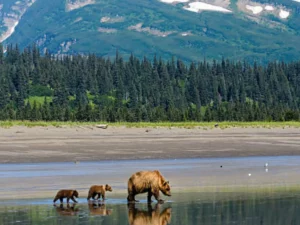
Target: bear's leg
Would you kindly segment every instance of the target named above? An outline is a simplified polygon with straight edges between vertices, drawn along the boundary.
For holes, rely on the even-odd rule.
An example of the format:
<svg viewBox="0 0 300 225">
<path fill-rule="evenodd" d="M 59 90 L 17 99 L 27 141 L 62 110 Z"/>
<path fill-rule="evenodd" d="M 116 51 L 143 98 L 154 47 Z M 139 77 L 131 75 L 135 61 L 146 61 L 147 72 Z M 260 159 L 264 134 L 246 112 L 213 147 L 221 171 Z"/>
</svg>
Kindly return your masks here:
<svg viewBox="0 0 300 225">
<path fill-rule="evenodd" d="M 69 199 L 71 198 L 67 197 L 67 204 L 69 204 Z"/>
<path fill-rule="evenodd" d="M 103 192 L 102 195 L 102 200 L 103 200 L 107 199 L 105 197 L 105 192 Z"/>
<path fill-rule="evenodd" d="M 148 210 L 148 213 L 151 215 L 153 211 L 152 204 L 148 204 L 147 206 Z"/>
<path fill-rule="evenodd" d="M 137 202 L 139 201 L 135 200 L 135 193 L 134 195 L 131 191 L 131 193 L 129 193 L 127 198 L 128 202 Z"/>
<path fill-rule="evenodd" d="M 148 191 L 147 202 L 150 203 L 152 202 L 151 197 L 152 199 L 152 194 L 151 190 Z"/>
<path fill-rule="evenodd" d="M 158 189 L 154 189 L 156 190 L 152 190 L 153 194 L 155 198 L 159 203 L 163 203 L 164 202 L 161 198 L 160 200 L 159 191 Z"/>
<path fill-rule="evenodd" d="M 128 195 L 127 200 L 129 202 L 133 201 L 132 200 L 132 199 L 131 195 Z"/>
<path fill-rule="evenodd" d="M 54 204 L 59 198 L 57 197 L 59 196 L 56 196 L 53 201 Z"/>
<path fill-rule="evenodd" d="M 64 203 L 63 202 L 63 197 L 60 197 L 60 204 Z"/>
<path fill-rule="evenodd" d="M 98 199 L 99 201 L 101 197 L 101 193 L 98 193 L 97 201 Z"/>
<path fill-rule="evenodd" d="M 139 202 L 139 201 L 135 199 L 135 193 L 133 196 L 133 201 L 135 202 Z"/>
<path fill-rule="evenodd" d="M 91 192 L 89 191 L 87 199 L 88 200 L 92 197 Z"/>
<path fill-rule="evenodd" d="M 71 200 L 76 203 L 77 203 L 77 202 L 74 197 L 73 195 L 71 198 Z"/>
<path fill-rule="evenodd" d="M 95 199 L 95 198 L 97 194 L 98 193 L 93 193 L 92 197 L 93 199 L 94 201 Z"/>
</svg>

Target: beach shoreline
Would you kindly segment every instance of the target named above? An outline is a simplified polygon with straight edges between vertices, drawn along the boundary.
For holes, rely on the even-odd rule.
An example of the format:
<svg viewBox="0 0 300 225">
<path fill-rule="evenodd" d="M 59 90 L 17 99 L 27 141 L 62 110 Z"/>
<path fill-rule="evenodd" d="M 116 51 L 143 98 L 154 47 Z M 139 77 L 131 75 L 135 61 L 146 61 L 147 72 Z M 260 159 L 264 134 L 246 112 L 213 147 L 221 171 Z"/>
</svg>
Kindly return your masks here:
<svg viewBox="0 0 300 225">
<path fill-rule="evenodd" d="M 221 128 L 206 129 L 196 128 L 192 129 L 182 128 L 143 128 L 109 127 L 105 129 L 101 129 L 82 126 L 78 127 L 36 127 L 14 126 L 9 128 L 0 128 L 0 199 L 12 200 L 23 199 L 52 198 L 59 189 L 71 188 L 79 190 L 81 198 L 85 196 L 90 186 L 96 184 L 110 184 L 113 188 L 112 198 L 120 194 L 126 197 L 127 180 L 133 172 L 144 170 L 160 170 L 165 177 L 170 180 L 173 193 L 200 192 L 234 192 L 245 191 L 249 192 L 300 189 L 300 182 L 298 172 L 300 168 L 300 128 Z M 270 164 L 269 168 L 264 166 L 266 162 Z"/>
</svg>

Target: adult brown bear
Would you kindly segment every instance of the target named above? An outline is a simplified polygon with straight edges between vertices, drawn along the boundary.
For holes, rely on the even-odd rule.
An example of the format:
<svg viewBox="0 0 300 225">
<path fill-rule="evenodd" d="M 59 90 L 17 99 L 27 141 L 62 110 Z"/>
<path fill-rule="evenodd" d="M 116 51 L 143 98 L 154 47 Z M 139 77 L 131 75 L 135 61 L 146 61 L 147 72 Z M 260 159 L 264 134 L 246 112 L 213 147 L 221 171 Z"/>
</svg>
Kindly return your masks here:
<svg viewBox="0 0 300 225">
<path fill-rule="evenodd" d="M 88 205 L 89 207 L 90 215 L 95 215 L 108 216 L 112 214 L 112 209 L 107 209 L 105 204 L 98 203 L 98 204 L 94 202 L 93 203 L 89 203 Z"/>
<path fill-rule="evenodd" d="M 135 195 L 148 192 L 148 196 L 147 198 L 148 202 L 151 202 L 151 198 L 153 194 L 155 198 L 158 202 L 163 202 L 163 201 L 159 196 L 159 191 L 161 191 L 164 195 L 171 196 L 170 187 L 169 182 L 165 180 L 165 179 L 161 174 L 159 171 L 155 170 L 153 171 L 141 171 L 134 174 L 129 178 L 128 183 L 128 195 L 127 200 L 130 202 L 135 202 Z"/>
<path fill-rule="evenodd" d="M 148 204 L 148 211 L 147 209 L 146 211 L 135 208 L 134 202 L 130 204 L 128 204 L 129 209 L 128 212 L 128 216 L 129 224 L 132 225 L 165 225 L 170 224 L 171 220 L 171 208 L 165 208 L 160 214 L 159 204 L 156 204 L 155 208 L 153 211 L 151 204 Z"/>
<path fill-rule="evenodd" d="M 105 191 L 109 191 L 111 192 L 112 190 L 111 185 L 110 187 L 107 183 L 104 187 L 104 185 L 94 185 L 90 187 L 87 199 L 88 200 L 92 197 L 94 200 L 96 195 L 97 196 L 98 194 L 98 198 L 96 199 L 100 199 L 102 195 L 102 199 L 105 200 Z"/>
<path fill-rule="evenodd" d="M 59 199 L 60 199 L 60 203 L 63 203 L 63 199 L 66 198 L 67 198 L 67 203 L 69 203 L 70 198 L 73 202 L 77 203 L 77 202 L 74 197 L 78 198 L 79 196 L 78 192 L 76 191 L 78 190 L 59 190 L 56 195 L 53 201 L 54 203 Z"/>
</svg>

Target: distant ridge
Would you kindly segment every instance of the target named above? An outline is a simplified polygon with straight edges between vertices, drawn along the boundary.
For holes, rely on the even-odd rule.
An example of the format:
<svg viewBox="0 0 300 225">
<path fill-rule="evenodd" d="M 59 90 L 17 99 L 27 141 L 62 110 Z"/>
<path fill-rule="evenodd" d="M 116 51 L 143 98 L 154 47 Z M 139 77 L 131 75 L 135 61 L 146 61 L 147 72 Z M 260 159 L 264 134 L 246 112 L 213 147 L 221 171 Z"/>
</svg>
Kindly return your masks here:
<svg viewBox="0 0 300 225">
<path fill-rule="evenodd" d="M 36 42 L 42 53 L 47 50 L 54 54 L 59 55 L 79 53 L 93 53 L 104 56 L 113 56 L 117 49 L 126 58 L 132 53 L 138 57 L 159 55 L 165 59 L 175 56 L 185 61 L 197 61 L 203 59 L 219 59 L 223 57 L 238 60 L 256 61 L 264 63 L 275 60 L 281 60 L 290 61 L 299 59 L 300 53 L 300 15 L 299 10 L 300 0 L 276 0 L 270 4 L 262 0 L 257 1 L 245 0 L 206 0 L 200 1 L 178 0 L 125 0 L 121 1 L 117 0 L 104 1 L 100 0 L 53 0 L 49 1 L 37 0 L 3 0 L 0 4 L 0 41 L 5 46 L 10 43 L 18 43 L 21 49 Z"/>
</svg>

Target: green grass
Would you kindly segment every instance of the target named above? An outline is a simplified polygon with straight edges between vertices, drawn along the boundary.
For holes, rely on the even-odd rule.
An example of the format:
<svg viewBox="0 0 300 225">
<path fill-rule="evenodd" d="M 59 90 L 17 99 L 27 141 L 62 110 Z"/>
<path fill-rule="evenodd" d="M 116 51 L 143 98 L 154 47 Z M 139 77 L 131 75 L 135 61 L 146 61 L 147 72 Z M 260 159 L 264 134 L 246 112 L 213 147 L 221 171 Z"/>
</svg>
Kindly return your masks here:
<svg viewBox="0 0 300 225">
<path fill-rule="evenodd" d="M 191 129 L 196 128 L 211 129 L 215 128 L 215 125 L 218 124 L 218 128 L 221 129 L 236 127 L 249 128 L 249 127 L 254 128 L 272 128 L 279 127 L 283 128 L 288 127 L 295 127 L 300 128 L 300 122 L 162 122 L 152 123 L 148 122 L 132 123 L 127 123 L 123 122 L 125 123 L 117 123 L 119 124 L 128 127 L 136 127 L 140 128 L 145 127 L 169 127 L 167 128 L 174 127 Z"/>
<path fill-rule="evenodd" d="M 102 121 L 96 122 L 63 122 L 51 121 L 47 122 L 43 121 L 0 121 L 0 127 L 7 128 L 14 126 L 24 126 L 28 127 L 43 126 L 43 127 L 50 126 L 60 127 L 67 126 L 71 127 L 74 126 L 94 126 L 98 124 L 108 124 L 109 126 L 118 127 L 124 126 L 130 128 L 157 128 L 161 127 L 166 128 L 173 128 L 171 127 L 190 129 L 222 129 L 238 127 L 241 128 L 269 128 L 267 129 L 276 128 L 282 128 L 282 129 L 291 127 L 296 128 L 300 128 L 300 122 L 296 121 L 284 122 L 161 122 L 153 123 L 147 122 L 131 123 L 127 122 L 111 123 L 107 123 Z M 217 128 L 215 128 L 215 124 L 219 124 Z"/>
<path fill-rule="evenodd" d="M 45 99 L 45 96 L 30 96 L 29 98 L 25 99 L 25 103 L 26 105 L 29 100 L 30 105 L 33 106 L 35 100 L 38 106 L 39 105 L 43 105 Z M 54 97 L 46 97 L 47 98 L 47 102 L 49 103 L 52 102 L 53 98 Z"/>
</svg>

